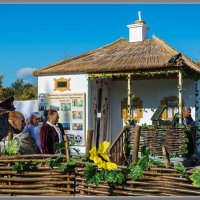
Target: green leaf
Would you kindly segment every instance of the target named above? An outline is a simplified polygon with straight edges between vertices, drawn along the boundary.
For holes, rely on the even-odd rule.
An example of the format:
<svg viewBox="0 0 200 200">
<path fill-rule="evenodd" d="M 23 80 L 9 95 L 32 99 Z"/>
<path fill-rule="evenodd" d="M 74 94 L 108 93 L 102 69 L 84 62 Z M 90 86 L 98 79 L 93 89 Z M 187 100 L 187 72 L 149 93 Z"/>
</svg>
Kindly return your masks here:
<svg viewBox="0 0 200 200">
<path fill-rule="evenodd" d="M 70 159 L 70 160 L 66 162 L 59 166 L 59 169 L 64 171 L 64 170 L 76 165 L 76 161 L 74 159 Z"/>
<path fill-rule="evenodd" d="M 51 168 L 55 167 L 59 167 L 61 162 L 63 162 L 63 158 L 60 156 L 58 157 L 54 160 L 52 160 L 48 162 L 48 166 Z"/>
<path fill-rule="evenodd" d="M 60 143 L 56 143 L 55 142 L 54 147 L 56 151 L 57 152 L 62 153 L 64 156 L 66 153 L 65 142 L 63 141 Z"/>
<path fill-rule="evenodd" d="M 8 148 L 5 153 L 7 155 L 11 156 L 12 155 L 16 155 L 19 150 L 19 146 L 16 140 L 12 140 L 8 142 Z"/>
<path fill-rule="evenodd" d="M 74 137 L 73 139 L 69 141 L 69 146 L 74 146 L 76 143 L 76 138 Z"/>
<path fill-rule="evenodd" d="M 181 164 L 180 162 L 173 167 L 182 175 L 184 175 L 186 171 L 186 169 L 182 164 L 182 162 Z"/>
<path fill-rule="evenodd" d="M 149 166 L 156 165 L 154 166 L 165 167 L 164 163 L 160 161 L 158 161 L 151 159 L 149 163 Z"/>
<path fill-rule="evenodd" d="M 84 175 L 86 178 L 86 183 L 89 184 L 96 184 L 96 186 L 98 186 L 100 182 L 104 179 L 104 175 L 105 171 L 103 170 L 102 170 L 99 172 L 98 173 L 96 167 L 92 165 L 93 164 L 87 162 L 86 165 L 84 173 Z"/>
<path fill-rule="evenodd" d="M 140 160 L 138 161 L 137 165 L 143 170 L 147 170 L 149 166 L 149 157 L 147 156 L 142 156 Z"/>
<path fill-rule="evenodd" d="M 86 165 L 84 173 L 84 176 L 88 179 L 92 178 L 95 174 L 96 173 L 96 169 L 91 163 L 87 162 Z"/>
<path fill-rule="evenodd" d="M 110 184 L 115 184 L 117 181 L 117 177 L 115 172 L 113 171 L 112 171 L 108 173 L 105 177 L 106 182 Z"/>
<path fill-rule="evenodd" d="M 192 181 L 193 181 L 193 185 L 197 187 L 200 187 L 200 169 L 198 169 L 190 176 L 189 176 Z"/>
<path fill-rule="evenodd" d="M 123 184 L 121 183 L 125 182 L 125 177 L 123 173 L 122 172 L 118 172 L 116 176 L 117 178 L 117 183 L 119 184 Z"/>
<path fill-rule="evenodd" d="M 138 179 L 138 178 L 143 176 L 144 172 L 139 165 L 135 165 L 137 166 L 131 166 L 130 170 L 129 175 L 133 181 Z"/>
<path fill-rule="evenodd" d="M 147 146 L 142 146 L 141 151 L 141 155 L 144 156 L 149 156 L 150 154 L 150 148 L 146 147 Z"/>
<path fill-rule="evenodd" d="M 87 183 L 90 184 L 95 184 L 97 187 L 100 183 L 102 178 L 100 173 L 96 173 L 91 179 L 87 180 Z"/>
<path fill-rule="evenodd" d="M 78 155 L 79 157 L 80 155 L 80 149 L 76 148 L 73 148 L 73 149 Z"/>
<path fill-rule="evenodd" d="M 16 162 L 12 167 L 13 170 L 16 171 L 34 171 L 38 169 L 38 165 L 42 163 L 38 162 L 34 162 L 30 160 L 31 161 L 25 162 Z"/>
</svg>

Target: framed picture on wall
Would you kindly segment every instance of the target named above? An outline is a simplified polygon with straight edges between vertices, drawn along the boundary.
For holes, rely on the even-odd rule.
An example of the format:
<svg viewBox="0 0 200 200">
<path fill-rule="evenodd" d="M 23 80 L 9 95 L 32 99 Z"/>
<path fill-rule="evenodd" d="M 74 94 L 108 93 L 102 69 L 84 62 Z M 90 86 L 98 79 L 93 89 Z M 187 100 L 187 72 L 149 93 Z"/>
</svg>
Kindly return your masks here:
<svg viewBox="0 0 200 200">
<path fill-rule="evenodd" d="M 70 88 L 70 84 L 71 78 L 68 79 L 64 78 L 60 78 L 58 79 L 54 79 L 54 91 L 57 91 L 55 90 L 63 92 L 64 91 L 70 91 L 71 89 Z"/>
</svg>

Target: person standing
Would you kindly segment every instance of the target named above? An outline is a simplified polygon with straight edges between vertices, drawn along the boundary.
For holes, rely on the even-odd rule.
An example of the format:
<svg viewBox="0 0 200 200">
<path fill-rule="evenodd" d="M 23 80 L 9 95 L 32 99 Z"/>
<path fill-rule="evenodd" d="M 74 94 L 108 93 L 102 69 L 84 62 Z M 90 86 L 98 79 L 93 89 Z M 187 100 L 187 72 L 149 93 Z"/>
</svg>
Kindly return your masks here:
<svg viewBox="0 0 200 200">
<path fill-rule="evenodd" d="M 191 154 L 195 153 L 196 149 L 196 134 L 195 125 L 196 125 L 194 120 L 192 119 L 191 112 L 191 108 L 189 107 L 184 107 L 183 109 L 183 113 L 182 118 L 183 116 L 182 124 L 186 126 L 187 128 L 187 132 L 186 130 L 187 137 L 189 141 L 187 145 L 187 149 L 190 155 L 193 155 Z M 178 112 L 174 117 L 172 121 L 173 126 L 177 127 L 179 123 Z"/>
<path fill-rule="evenodd" d="M 37 146 L 41 153 L 41 146 L 40 137 L 41 121 L 42 116 L 41 115 L 39 112 L 32 112 L 29 119 L 30 123 L 27 124 L 24 129 L 23 132 L 27 134 L 31 135 L 31 136 L 35 141 L 37 145 Z"/>
<path fill-rule="evenodd" d="M 183 110 L 183 119 L 182 121 L 183 125 L 191 127 L 195 126 L 195 123 L 191 116 L 191 108 L 189 107 L 184 107 Z M 177 126 L 179 122 L 178 114 L 180 113 L 176 113 L 172 121 L 173 126 Z"/>
<path fill-rule="evenodd" d="M 15 111 L 15 108 L 13 102 L 14 102 L 14 98 L 15 97 L 11 96 L 9 97 L 3 101 L 0 102 L 0 114 L 1 114 L 8 111 Z"/>
<path fill-rule="evenodd" d="M 45 154 L 55 154 L 55 150 L 54 145 L 57 143 L 61 143 L 64 139 L 64 130 L 61 124 L 59 122 L 58 124 L 59 117 L 58 112 L 55 110 L 50 110 L 52 109 L 45 111 L 45 113 L 44 114 L 47 122 L 42 125 L 40 134 L 41 144 L 42 153 Z"/>
</svg>

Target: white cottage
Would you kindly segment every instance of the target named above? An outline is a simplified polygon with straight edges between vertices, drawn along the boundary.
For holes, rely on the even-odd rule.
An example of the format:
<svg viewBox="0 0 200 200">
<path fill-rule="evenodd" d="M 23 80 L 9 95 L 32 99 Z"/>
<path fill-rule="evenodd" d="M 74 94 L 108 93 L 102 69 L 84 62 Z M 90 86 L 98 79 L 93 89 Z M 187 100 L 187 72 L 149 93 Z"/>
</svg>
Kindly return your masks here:
<svg viewBox="0 0 200 200">
<path fill-rule="evenodd" d="M 182 105 L 192 107 L 192 116 L 194 120 L 196 116 L 195 106 L 197 103 L 199 83 L 198 79 L 200 72 L 200 66 L 184 55 L 173 48 L 160 38 L 153 36 L 150 40 L 148 37 L 148 28 L 145 21 L 141 20 L 141 16 L 139 13 L 139 19 L 128 26 L 129 30 L 129 41 L 122 38 L 112 43 L 88 52 L 56 63 L 36 71 L 33 74 L 38 77 L 38 94 L 41 95 L 49 94 L 54 95 L 54 99 L 59 98 L 59 95 L 72 95 L 84 94 L 85 107 L 82 111 L 84 116 L 84 121 L 81 129 L 77 128 L 80 124 L 73 122 L 68 122 L 69 118 L 79 110 L 71 111 L 65 123 L 69 126 L 66 130 L 69 134 L 77 136 L 80 140 L 85 137 L 85 132 L 90 129 L 93 129 L 95 134 L 98 133 L 100 141 L 107 140 L 113 142 L 119 133 L 123 128 L 128 117 L 137 120 L 137 124 L 152 124 L 151 118 L 157 108 L 161 105 L 167 105 L 167 107 L 162 115 L 163 120 L 172 120 L 176 112 L 182 112 Z M 127 107 L 132 101 L 132 107 L 129 115 L 127 116 Z M 85 143 L 83 143 L 82 152 L 85 148 Z M 79 134 L 82 129 L 83 133 Z"/>
</svg>

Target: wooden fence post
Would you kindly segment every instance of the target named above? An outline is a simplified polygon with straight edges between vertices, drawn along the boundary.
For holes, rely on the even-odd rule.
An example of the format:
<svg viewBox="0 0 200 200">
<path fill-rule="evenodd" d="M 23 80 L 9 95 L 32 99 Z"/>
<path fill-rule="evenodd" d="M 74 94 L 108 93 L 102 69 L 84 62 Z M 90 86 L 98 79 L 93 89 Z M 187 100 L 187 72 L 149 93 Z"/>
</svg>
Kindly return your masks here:
<svg viewBox="0 0 200 200">
<path fill-rule="evenodd" d="M 64 136 L 65 145 L 66 151 L 66 160 L 69 160 L 70 156 L 69 142 L 69 140 L 67 136 L 65 134 Z"/>
<path fill-rule="evenodd" d="M 13 140 L 13 132 L 12 134 L 9 130 L 8 135 L 8 142 Z"/>
<path fill-rule="evenodd" d="M 90 149 L 91 151 L 92 145 L 93 131 L 94 130 L 89 129 L 87 132 L 87 136 L 86 149 L 85 154 L 89 154 Z"/>
<path fill-rule="evenodd" d="M 139 126 L 135 126 L 135 132 L 133 138 L 133 153 L 132 162 L 133 164 L 137 163 L 138 159 L 139 146 L 140 138 L 140 133 L 141 127 Z"/>
</svg>

